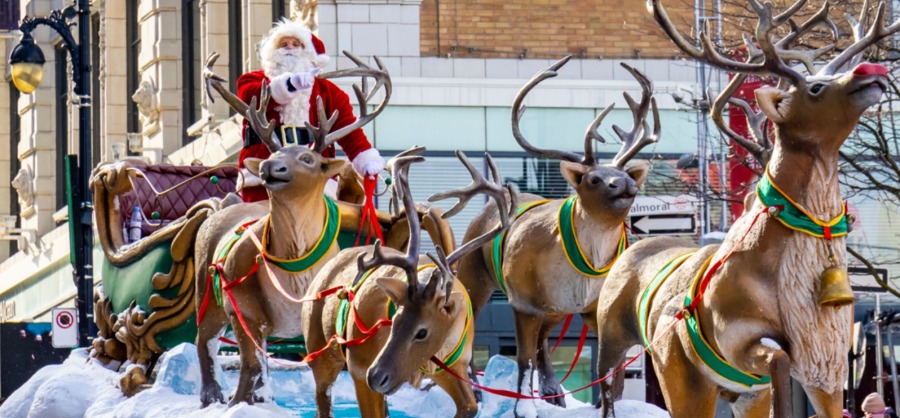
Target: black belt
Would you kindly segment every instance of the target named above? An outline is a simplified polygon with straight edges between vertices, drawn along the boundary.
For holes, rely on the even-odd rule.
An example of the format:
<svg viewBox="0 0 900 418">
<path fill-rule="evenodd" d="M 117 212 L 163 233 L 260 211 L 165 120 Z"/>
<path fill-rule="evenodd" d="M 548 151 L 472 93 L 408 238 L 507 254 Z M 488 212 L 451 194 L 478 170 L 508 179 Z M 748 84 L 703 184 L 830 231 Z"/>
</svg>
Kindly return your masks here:
<svg viewBox="0 0 900 418">
<path fill-rule="evenodd" d="M 303 126 L 282 125 L 276 132 L 276 134 L 281 141 L 282 146 L 298 144 L 296 145 L 307 145 L 311 143 L 311 137 L 309 131 Z M 261 139 L 253 129 L 248 126 L 245 130 L 245 134 L 243 140 L 243 146 L 246 148 L 250 146 L 262 143 Z"/>
</svg>

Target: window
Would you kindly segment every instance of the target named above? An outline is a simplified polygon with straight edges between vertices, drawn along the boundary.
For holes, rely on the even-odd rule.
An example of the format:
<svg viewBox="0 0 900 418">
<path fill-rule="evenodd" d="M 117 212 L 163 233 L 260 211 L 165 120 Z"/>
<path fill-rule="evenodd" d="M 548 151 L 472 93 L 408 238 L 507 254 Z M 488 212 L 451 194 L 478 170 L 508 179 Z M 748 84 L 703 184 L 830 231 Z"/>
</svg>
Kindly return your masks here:
<svg viewBox="0 0 900 418">
<path fill-rule="evenodd" d="M 18 157 L 18 144 L 21 132 L 18 110 L 19 92 L 10 80 L 9 87 L 9 114 L 10 132 L 9 145 L 10 165 L 9 178 L 12 179 L 17 175 L 20 168 L 20 163 Z M 18 198 L 16 190 L 10 186 L 9 193 L 9 214 L 18 214 L 22 211 L 18 203 Z M 9 243 L 9 250 L 8 254 L 11 255 L 18 251 L 18 247 L 17 242 L 13 241 Z M 17 219 L 17 227 L 19 227 L 19 222 Z"/>
<path fill-rule="evenodd" d="M 285 0 L 272 0 L 272 21 L 277 22 L 281 20 L 285 15 Z"/>
<path fill-rule="evenodd" d="M 200 46 L 200 18 L 198 2 L 194 0 L 184 0 L 182 4 L 182 54 L 183 64 L 182 69 L 183 89 L 183 116 L 183 145 L 188 143 L 192 140 L 187 134 L 187 128 L 197 121 L 200 114 L 200 99 L 201 95 L 200 88 L 201 67 Z"/>
<path fill-rule="evenodd" d="M 243 64 L 243 56 L 242 9 L 241 0 L 228 0 L 229 52 L 229 89 L 236 93 L 236 80 L 244 73 Z M 234 114 L 234 110 L 229 110 L 230 114 Z"/>
<path fill-rule="evenodd" d="M 65 161 L 68 154 L 68 132 L 68 102 L 69 78 L 67 69 L 68 65 L 68 54 L 63 44 L 58 44 L 55 50 L 55 86 L 57 99 L 56 108 L 56 159 L 55 164 L 56 202 L 56 210 L 61 209 L 67 205 L 66 171 Z"/>
<path fill-rule="evenodd" d="M 126 87 L 127 119 L 127 132 L 140 132 L 139 112 L 136 103 L 131 99 L 131 95 L 137 90 L 140 82 L 140 75 L 138 67 L 138 57 L 140 50 L 140 33 L 138 23 L 137 2 L 131 1 L 126 1 L 126 33 L 127 45 L 126 49 L 127 73 Z"/>
<path fill-rule="evenodd" d="M 99 13 L 94 13 L 91 17 L 91 38 L 90 42 L 91 74 L 90 80 L 85 81 L 90 83 L 91 105 L 91 143 L 92 150 L 91 163 L 91 167 L 94 167 L 101 159 L 102 144 L 101 139 L 101 110 L 103 109 L 105 101 L 100 91 L 100 60 L 101 52 L 99 48 L 100 44 L 99 32 L 100 28 Z"/>
</svg>

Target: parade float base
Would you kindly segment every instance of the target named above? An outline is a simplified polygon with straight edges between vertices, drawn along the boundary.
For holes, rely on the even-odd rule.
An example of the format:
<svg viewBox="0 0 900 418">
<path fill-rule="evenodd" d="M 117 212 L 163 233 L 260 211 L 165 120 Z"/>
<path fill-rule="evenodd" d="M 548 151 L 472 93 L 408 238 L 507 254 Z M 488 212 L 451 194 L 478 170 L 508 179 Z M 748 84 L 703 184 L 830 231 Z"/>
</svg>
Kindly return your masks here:
<svg viewBox="0 0 900 418">
<path fill-rule="evenodd" d="M 153 387 L 130 398 L 124 396 L 116 386 L 119 374 L 87 360 L 87 352 L 83 349 L 74 350 L 64 364 L 44 367 L 0 406 L 0 418 L 52 417 L 57 418 L 79 417 L 92 418 L 265 418 L 310 417 L 315 416 L 314 381 L 311 371 L 305 364 L 281 360 L 269 362 L 269 384 L 275 403 L 240 404 L 232 408 L 220 403 L 201 410 L 199 401 L 200 373 L 195 346 L 184 343 L 167 352 L 161 362 Z M 424 392 L 406 385 L 388 399 L 391 417 L 452 417 L 455 407 L 450 397 L 436 386 Z M 568 409 L 559 408 L 542 401 L 530 402 L 525 408 L 537 417 L 597 417 L 600 411 L 567 395 Z M 516 379 L 516 361 L 496 355 L 489 362 L 481 383 L 494 388 L 512 390 Z M 332 388 L 335 417 L 359 417 L 352 380 L 344 370 Z M 661 418 L 670 416 L 655 406 L 636 401 L 623 400 L 615 403 L 618 416 L 634 418 Z M 478 417 L 512 417 L 512 399 L 486 394 Z M 217 377 L 227 394 L 235 387 L 238 376 L 236 356 L 220 356 L 222 371 Z"/>
</svg>

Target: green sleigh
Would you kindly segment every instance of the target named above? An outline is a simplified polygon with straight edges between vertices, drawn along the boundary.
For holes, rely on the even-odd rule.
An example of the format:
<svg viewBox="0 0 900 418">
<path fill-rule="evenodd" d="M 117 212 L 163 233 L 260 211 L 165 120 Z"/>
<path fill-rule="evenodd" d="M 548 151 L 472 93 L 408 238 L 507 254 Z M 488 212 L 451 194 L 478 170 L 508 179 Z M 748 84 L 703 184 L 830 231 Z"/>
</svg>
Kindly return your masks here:
<svg viewBox="0 0 900 418">
<path fill-rule="evenodd" d="M 105 364 L 129 364 L 120 379 L 120 387 L 129 397 L 147 386 L 151 370 L 162 353 L 184 342 L 194 342 L 197 333 L 194 280 L 195 269 L 207 267 L 194 265 L 194 238 L 201 225 L 209 216 L 225 206 L 236 203 L 238 197 L 233 193 L 239 173 L 235 166 L 203 167 L 197 166 L 148 165 L 137 159 L 128 159 L 98 166 L 91 179 L 96 219 L 96 231 L 104 257 L 95 261 L 102 278 L 102 286 L 97 287 L 94 297 L 95 322 L 99 331 L 92 345 L 91 356 Z M 358 233 L 363 198 L 357 177 L 352 172 L 341 178 L 338 195 L 341 213 L 339 244 L 342 248 L 353 245 Z M 452 231 L 437 208 L 423 205 L 417 208 L 423 225 L 433 240 L 451 248 L 455 247 Z M 384 232 L 385 245 L 402 249 L 409 238 L 404 214 L 392 215 L 378 211 L 377 219 Z M 142 240 L 126 245 L 126 217 L 139 205 L 143 214 Z M 297 353 L 303 351 L 302 337 L 273 344 L 274 350 Z"/>
</svg>

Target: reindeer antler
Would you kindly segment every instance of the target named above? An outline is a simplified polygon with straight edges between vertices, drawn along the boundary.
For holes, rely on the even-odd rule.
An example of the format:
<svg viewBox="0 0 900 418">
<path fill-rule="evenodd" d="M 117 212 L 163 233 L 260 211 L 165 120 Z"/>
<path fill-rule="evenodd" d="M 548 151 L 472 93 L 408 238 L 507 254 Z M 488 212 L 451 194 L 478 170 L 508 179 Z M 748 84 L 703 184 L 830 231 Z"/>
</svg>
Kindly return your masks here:
<svg viewBox="0 0 900 418">
<path fill-rule="evenodd" d="M 775 28 L 786 22 L 805 4 L 806 0 L 799 0 L 783 13 L 773 17 L 771 3 L 761 3 L 757 0 L 748 0 L 750 5 L 759 17 L 755 35 L 760 46 L 763 58 L 761 62 L 744 62 L 731 59 L 717 51 L 705 30 L 700 32 L 700 45 L 699 49 L 683 37 L 672 22 L 667 13 L 661 4 L 661 0 L 648 0 L 648 7 L 666 34 L 682 52 L 699 61 L 707 63 L 723 70 L 748 74 L 772 74 L 787 78 L 795 85 L 800 86 L 805 85 L 805 77 L 790 67 L 779 55 L 776 47 L 771 38 Z"/>
<path fill-rule="evenodd" d="M 353 88 L 359 104 L 359 116 L 355 122 L 331 133 L 331 129 L 339 114 L 336 110 L 330 117 L 326 117 L 321 97 L 317 100 L 319 127 L 314 127 L 307 123 L 306 127 L 310 132 L 314 142 L 313 150 L 320 153 L 343 137 L 367 124 L 383 111 L 389 100 L 392 92 L 392 84 L 390 76 L 386 68 L 378 57 L 374 57 L 378 68 L 374 69 L 352 53 L 343 51 L 348 58 L 357 64 L 356 68 L 345 69 L 319 74 L 318 78 L 326 79 L 357 76 L 362 77 L 362 87 L 354 83 Z M 384 96 L 381 102 L 373 112 L 369 113 L 368 103 L 384 86 Z M 367 77 L 373 78 L 377 81 L 372 90 L 368 89 Z"/>
<path fill-rule="evenodd" d="M 390 172 L 392 177 L 397 178 L 400 167 L 397 162 L 403 161 L 405 157 L 419 155 L 427 149 L 421 146 L 415 146 L 398 154 L 386 163 L 386 169 Z M 393 215 L 400 215 L 399 202 L 404 191 L 399 188 L 399 184 L 396 182 L 391 183 L 391 194 L 389 206 Z"/>
<path fill-rule="evenodd" d="M 376 240 L 372 255 L 369 259 L 365 260 L 366 253 L 361 253 L 357 258 L 357 276 L 354 280 L 355 284 L 365 272 L 378 265 L 392 265 L 403 269 L 411 283 L 417 277 L 418 255 L 421 241 L 420 234 L 421 230 L 418 216 L 412 196 L 409 190 L 408 171 L 411 164 L 424 161 L 424 157 L 416 155 L 411 155 L 392 159 L 395 168 L 394 180 L 398 188 L 402 193 L 400 197 L 404 204 L 409 228 L 409 241 L 406 254 L 402 256 L 391 254 L 385 254 L 382 248 L 381 240 Z"/>
<path fill-rule="evenodd" d="M 567 63 L 573 56 L 569 55 L 556 62 L 556 63 L 534 75 L 520 90 L 516 96 L 512 108 L 511 122 L 513 135 L 521 147 L 536 157 L 556 159 L 574 162 L 583 163 L 589 158 L 593 161 L 593 152 L 592 145 L 593 135 L 586 135 L 585 142 L 585 155 L 558 150 L 550 149 L 541 149 L 533 146 L 526 140 L 519 127 L 520 120 L 526 109 L 522 103 L 527 95 L 534 87 L 545 79 L 557 76 L 557 70 Z"/>
<path fill-rule="evenodd" d="M 631 130 L 626 132 L 617 125 L 613 125 L 613 129 L 622 142 L 622 147 L 613 159 L 612 164 L 620 169 L 624 169 L 625 164 L 631 159 L 643 148 L 650 144 L 658 142 L 661 130 L 658 108 L 655 100 L 652 96 L 653 90 L 652 82 L 638 70 L 624 63 L 619 64 L 630 72 L 638 81 L 642 88 L 642 95 L 640 103 L 636 103 L 627 92 L 623 94 L 627 103 L 633 114 L 633 124 Z M 647 121 L 648 112 L 652 107 L 654 127 L 651 135 Z"/>
<path fill-rule="evenodd" d="M 482 246 L 498 235 L 509 226 L 509 220 L 514 217 L 517 208 L 515 191 L 509 186 L 503 186 L 498 170 L 490 154 L 484 153 L 493 181 L 489 181 L 476 169 L 472 165 L 462 151 L 457 150 L 456 155 L 470 173 L 473 181 L 468 185 L 461 188 L 435 194 L 429 197 L 428 201 L 433 202 L 450 198 L 457 198 L 458 202 L 449 210 L 443 214 L 444 220 L 460 212 L 470 199 L 477 194 L 483 193 L 495 200 L 500 216 L 500 223 L 497 227 L 459 247 L 447 257 L 448 266 L 454 265 L 456 261 L 466 254 Z"/>
<path fill-rule="evenodd" d="M 868 17 L 868 1 L 866 1 L 860 14 L 860 18 L 854 28 L 854 36 L 855 42 L 841 53 L 830 61 L 827 65 L 820 70 L 817 75 L 833 75 L 845 64 L 849 62 L 858 62 L 858 60 L 853 60 L 853 58 L 861 53 L 870 46 L 884 38 L 900 30 L 900 19 L 889 26 L 884 26 L 883 21 L 886 14 L 886 5 L 883 1 L 879 3 L 872 25 L 863 37 L 862 30 Z"/>
<path fill-rule="evenodd" d="M 270 90 L 266 81 L 262 83 L 259 107 L 255 95 L 249 105 L 222 85 L 226 80 L 215 73 L 212 68 L 220 55 L 214 51 L 208 57 L 202 73 L 206 93 L 211 103 L 215 101 L 210 89 L 217 91 L 235 112 L 239 113 L 244 117 L 266 146 L 273 153 L 281 149 L 280 141 L 274 140 L 274 121 L 266 121 L 265 116 L 270 96 Z"/>
</svg>

